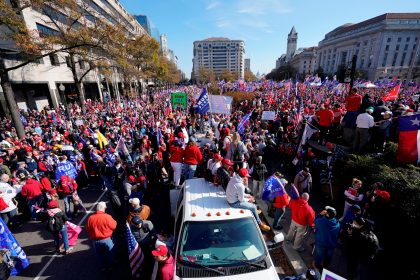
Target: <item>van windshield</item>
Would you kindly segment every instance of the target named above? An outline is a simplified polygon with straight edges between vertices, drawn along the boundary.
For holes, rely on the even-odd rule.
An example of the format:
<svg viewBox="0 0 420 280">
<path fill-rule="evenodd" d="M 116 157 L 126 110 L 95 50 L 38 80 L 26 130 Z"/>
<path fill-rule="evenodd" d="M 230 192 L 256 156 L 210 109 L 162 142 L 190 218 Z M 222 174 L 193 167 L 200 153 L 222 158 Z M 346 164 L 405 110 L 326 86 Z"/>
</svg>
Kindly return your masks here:
<svg viewBox="0 0 420 280">
<path fill-rule="evenodd" d="M 181 233 L 178 254 L 178 260 L 185 264 L 193 262 L 208 266 L 227 266 L 244 261 L 258 261 L 267 255 L 265 247 L 258 228 L 251 217 L 234 220 L 189 222 L 185 223 Z"/>
</svg>

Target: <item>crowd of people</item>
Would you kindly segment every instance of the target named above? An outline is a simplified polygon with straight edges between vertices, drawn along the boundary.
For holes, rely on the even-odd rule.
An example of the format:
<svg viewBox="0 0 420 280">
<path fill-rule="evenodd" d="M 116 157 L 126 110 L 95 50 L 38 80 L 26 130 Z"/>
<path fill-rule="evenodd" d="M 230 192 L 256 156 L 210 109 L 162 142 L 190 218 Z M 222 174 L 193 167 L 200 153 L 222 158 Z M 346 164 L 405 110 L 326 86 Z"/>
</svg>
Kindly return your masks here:
<svg viewBox="0 0 420 280">
<path fill-rule="evenodd" d="M 354 153 L 383 150 L 387 141 L 395 140 L 396 131 L 395 120 L 397 116 L 419 112 L 419 102 L 414 97 L 420 87 L 416 84 L 407 85 L 395 102 L 385 103 L 380 100 L 390 87 L 352 89 L 351 93 L 339 92 L 329 84 L 314 86 L 303 83 L 294 85 L 289 82 L 276 83 L 270 82 L 253 83 L 254 100 L 235 103 L 230 115 L 212 114 L 196 114 L 194 105 L 201 88 L 190 86 L 156 92 L 120 102 L 113 100 L 106 103 L 89 100 L 82 107 L 76 104 L 62 107 L 20 112 L 25 129 L 25 137 L 19 138 L 11 121 L 3 119 L 0 126 L 0 213 L 3 220 L 13 230 L 26 221 L 44 221 L 55 243 L 57 253 L 70 254 L 72 249 L 67 238 L 67 223 L 86 210 L 79 189 L 97 187 L 109 193 L 112 215 L 106 213 L 108 204 L 99 201 L 96 213 L 90 216 L 86 226 L 101 269 L 106 272 L 112 269 L 115 246 L 111 236 L 117 231 L 125 232 L 126 224 L 144 252 L 143 265 L 133 276 L 157 279 L 172 279 L 174 262 L 171 228 L 158 226 L 152 209 L 143 202 L 150 201 L 158 187 L 179 188 L 183 181 L 195 177 L 203 177 L 226 190 L 227 201 L 231 207 L 249 209 L 254 215 L 262 231 L 282 230 L 282 218 L 287 206 L 293 212 L 287 238 L 300 253 L 303 249 L 304 236 L 308 229 L 315 229 L 315 267 L 321 270 L 331 262 L 332 253 L 340 239 L 352 246 L 363 248 L 372 238 L 373 231 L 381 230 L 381 210 L 390 201 L 389 194 L 381 189 L 380 183 L 374 186 L 361 188 L 362 181 L 356 179 L 345 193 L 346 200 L 341 220 L 336 219 L 337 211 L 329 206 L 317 216 L 308 201 L 321 183 L 322 175 L 311 176 L 310 163 L 324 156 L 308 144 L 302 145 L 300 137 L 305 120 L 318 131 L 311 139 L 331 151 L 327 156 L 335 158 L 342 155 L 337 143 L 349 146 Z M 271 226 L 259 220 L 260 209 L 256 204 L 261 198 L 269 203 L 275 219 Z M 188 93 L 190 106 L 186 108 L 171 108 L 170 95 L 174 90 Z M 267 200 L 264 193 L 268 178 L 276 179 L 276 186 L 284 189 L 282 194 Z M 357 266 L 363 256 L 352 254 L 349 249 L 349 269 Z M 262 111 L 276 111 L 275 120 L 267 121 L 261 119 Z M 237 128 L 248 112 L 249 120 L 242 127 Z M 289 185 L 283 173 L 293 179 Z M 64 210 L 59 207 L 59 200 L 63 200 Z M 206 136 L 199 140 L 198 132 Z"/>
</svg>

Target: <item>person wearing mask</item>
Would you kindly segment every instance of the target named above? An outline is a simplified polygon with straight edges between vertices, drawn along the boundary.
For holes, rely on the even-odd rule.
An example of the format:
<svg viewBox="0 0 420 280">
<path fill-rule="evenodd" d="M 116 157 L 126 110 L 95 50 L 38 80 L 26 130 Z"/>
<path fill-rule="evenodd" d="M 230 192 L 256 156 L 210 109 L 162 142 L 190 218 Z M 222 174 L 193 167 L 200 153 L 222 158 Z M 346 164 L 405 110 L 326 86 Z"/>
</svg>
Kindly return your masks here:
<svg viewBox="0 0 420 280">
<path fill-rule="evenodd" d="M 226 197 L 227 201 L 231 207 L 249 210 L 251 211 L 259 226 L 262 231 L 269 231 L 270 227 L 262 222 L 259 217 L 259 214 L 256 206 L 254 203 L 256 199 L 252 196 L 245 193 L 245 189 L 248 184 L 248 176 L 249 178 L 248 170 L 244 168 L 240 168 L 238 173 L 233 176 L 229 182 L 226 191 Z"/>
<path fill-rule="evenodd" d="M 86 226 L 89 236 L 92 241 L 96 256 L 103 272 L 111 269 L 113 263 L 114 247 L 114 243 L 111 237 L 115 229 L 116 229 L 117 223 L 110 215 L 105 213 L 106 209 L 106 203 L 102 201 L 97 204 L 95 213 L 89 217 Z"/>
<path fill-rule="evenodd" d="M 366 110 L 366 112 L 361 114 L 357 116 L 356 121 L 356 127 L 355 136 L 353 144 L 353 152 L 358 153 L 360 153 L 364 151 L 368 143 L 369 143 L 370 137 L 369 129 L 373 127 L 374 125 L 374 119 L 371 115 L 373 112 L 374 108 L 369 106 Z"/>
<path fill-rule="evenodd" d="M 290 225 L 286 240 L 293 242 L 293 248 L 299 252 L 303 252 L 305 250 L 304 245 L 304 237 L 308 230 L 308 227 L 313 227 L 314 225 L 315 212 L 309 204 L 309 194 L 305 192 L 299 198 L 299 193 L 296 187 L 292 184 L 292 191 L 291 200 L 289 204 L 289 207 L 292 213 L 291 225 Z"/>
<path fill-rule="evenodd" d="M 316 217 L 314 222 L 315 226 L 314 230 L 315 244 L 315 257 L 314 264 L 317 269 L 321 271 L 324 267 L 328 268 L 332 259 L 333 254 L 338 242 L 338 239 L 340 231 L 340 224 L 336 218 L 336 210 L 332 207 L 326 206 L 324 210 Z"/>
</svg>

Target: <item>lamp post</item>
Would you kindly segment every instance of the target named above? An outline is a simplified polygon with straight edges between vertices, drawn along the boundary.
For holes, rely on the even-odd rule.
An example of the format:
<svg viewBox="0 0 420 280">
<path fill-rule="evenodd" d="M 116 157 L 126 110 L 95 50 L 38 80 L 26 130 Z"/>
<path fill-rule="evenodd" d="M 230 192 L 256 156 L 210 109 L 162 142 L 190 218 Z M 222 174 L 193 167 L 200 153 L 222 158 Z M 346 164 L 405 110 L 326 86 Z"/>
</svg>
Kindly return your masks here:
<svg viewBox="0 0 420 280">
<path fill-rule="evenodd" d="M 64 102 L 65 109 L 68 116 L 69 120 L 71 120 L 70 113 L 67 102 L 65 94 L 65 87 L 62 83 L 59 85 L 59 89 L 62 94 L 62 95 Z"/>
</svg>

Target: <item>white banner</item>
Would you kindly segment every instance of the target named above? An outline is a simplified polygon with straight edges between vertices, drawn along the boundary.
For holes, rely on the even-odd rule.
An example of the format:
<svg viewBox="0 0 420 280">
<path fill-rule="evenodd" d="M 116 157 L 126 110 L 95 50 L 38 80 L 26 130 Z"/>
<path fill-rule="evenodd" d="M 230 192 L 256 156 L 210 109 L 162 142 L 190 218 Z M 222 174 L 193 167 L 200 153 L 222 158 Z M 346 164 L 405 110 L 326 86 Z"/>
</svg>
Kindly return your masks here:
<svg viewBox="0 0 420 280">
<path fill-rule="evenodd" d="M 274 112 L 276 111 L 263 111 L 262 114 L 262 120 L 275 120 L 276 113 Z"/>
<path fill-rule="evenodd" d="M 231 114 L 231 106 L 233 99 L 233 98 L 229 96 L 217 95 L 209 95 L 210 109 L 210 113 L 217 113 L 229 115 Z"/>
</svg>

